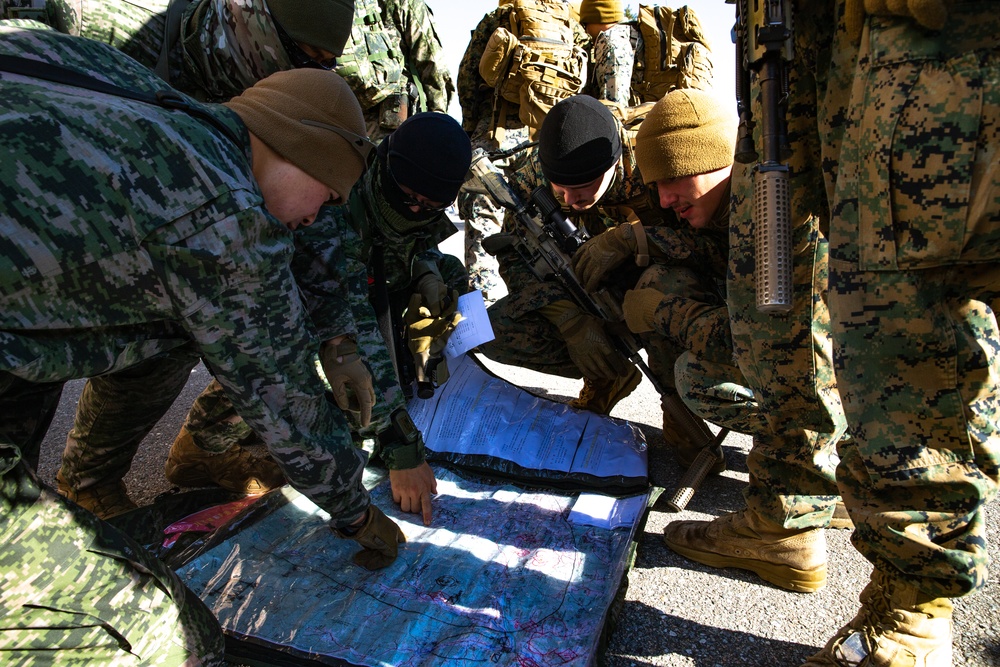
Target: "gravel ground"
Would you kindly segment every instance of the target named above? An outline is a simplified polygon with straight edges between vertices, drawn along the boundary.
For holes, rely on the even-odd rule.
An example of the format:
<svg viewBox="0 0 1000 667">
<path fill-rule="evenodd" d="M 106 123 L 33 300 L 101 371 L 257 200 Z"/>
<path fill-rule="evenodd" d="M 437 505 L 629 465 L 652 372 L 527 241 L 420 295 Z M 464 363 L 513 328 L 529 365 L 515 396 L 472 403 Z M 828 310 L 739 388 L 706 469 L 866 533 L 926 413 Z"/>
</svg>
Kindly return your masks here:
<svg viewBox="0 0 1000 667">
<path fill-rule="evenodd" d="M 856 613 L 859 593 L 867 582 L 871 566 L 852 548 L 847 530 L 827 530 L 828 558 L 828 584 L 815 594 L 794 594 L 764 583 L 750 573 L 732 569 L 716 570 L 688 561 L 667 549 L 661 540 L 663 526 L 676 519 L 708 519 L 743 507 L 741 492 L 748 479 L 745 460 L 750 444 L 749 437 L 731 433 L 724 443 L 729 471 L 707 480 L 683 513 L 675 514 L 658 505 L 650 511 L 629 578 L 625 600 L 610 637 L 604 659 L 609 667 L 658 666 L 683 667 L 796 667 Z M 984 590 L 957 603 L 955 613 L 954 665 L 962 667 L 1000 667 L 1000 587 L 995 568 Z M 174 406 L 143 442 L 126 481 L 130 495 L 138 504 L 148 504 L 159 494 L 172 488 L 162 474 L 167 452 L 192 402 L 209 380 L 207 370 L 198 365 Z M 612 415 L 636 423 L 651 444 L 650 475 L 652 483 L 672 491 L 681 475 L 672 456 L 654 447 L 661 435 L 659 399 L 646 379 L 635 393 L 617 406 Z M 52 485 L 83 381 L 68 382 L 59 410 L 43 445 L 39 473 Z M 487 362 L 493 372 L 538 394 L 564 401 L 577 395 L 581 383 Z M 989 550 L 994 563 L 1000 562 L 1000 503 L 992 502 L 985 512 L 990 533 Z M 443 244 L 443 250 L 462 258 L 460 233 Z"/>
</svg>

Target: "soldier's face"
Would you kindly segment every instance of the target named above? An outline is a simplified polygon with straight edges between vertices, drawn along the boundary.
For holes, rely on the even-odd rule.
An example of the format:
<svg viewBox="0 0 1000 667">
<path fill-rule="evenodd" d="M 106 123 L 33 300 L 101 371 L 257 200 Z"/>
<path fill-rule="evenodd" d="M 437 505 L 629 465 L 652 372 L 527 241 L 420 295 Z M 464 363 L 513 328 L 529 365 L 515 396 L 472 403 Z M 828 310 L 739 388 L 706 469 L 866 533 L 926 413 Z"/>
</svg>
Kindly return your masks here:
<svg viewBox="0 0 1000 667">
<path fill-rule="evenodd" d="M 563 202 L 575 211 L 586 211 L 595 205 L 605 193 L 610 185 L 615 173 L 615 168 L 613 165 L 600 177 L 589 183 L 571 186 L 555 184 L 550 184 L 557 199 Z"/>
<path fill-rule="evenodd" d="M 663 209 L 673 209 L 678 216 L 687 221 L 693 228 L 703 228 L 711 222 L 722 201 L 731 172 L 731 165 L 722 169 L 706 173 L 666 180 L 655 181 L 660 205 Z"/>
<path fill-rule="evenodd" d="M 340 199 L 340 195 L 299 168 L 284 160 L 279 160 L 270 165 L 256 178 L 263 195 L 265 206 L 269 213 L 293 231 L 300 226 L 308 226 L 313 222 L 321 206 Z"/>
</svg>

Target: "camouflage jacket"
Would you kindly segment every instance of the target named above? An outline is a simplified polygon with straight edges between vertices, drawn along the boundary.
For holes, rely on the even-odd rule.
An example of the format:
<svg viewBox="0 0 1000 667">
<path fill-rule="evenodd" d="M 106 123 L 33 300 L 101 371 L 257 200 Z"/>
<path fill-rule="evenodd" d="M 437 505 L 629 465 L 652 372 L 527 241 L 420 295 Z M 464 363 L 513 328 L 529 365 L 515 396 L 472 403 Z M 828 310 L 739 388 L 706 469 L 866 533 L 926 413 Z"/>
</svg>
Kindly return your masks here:
<svg viewBox="0 0 1000 667">
<path fill-rule="evenodd" d="M 180 20 L 178 40 L 168 49 L 169 81 L 172 86 L 202 100 L 225 101 L 274 72 L 291 69 L 293 65 L 278 37 L 271 17 L 263 0 L 194 0 L 186 6 Z M 46 0 L 47 22 L 60 32 L 88 37 L 114 46 L 154 70 L 163 50 L 169 0 L 148 0 L 140 5 L 122 0 Z"/>
<path fill-rule="evenodd" d="M 193 115 L 123 98 L 5 73 L 0 88 L 6 106 L 0 155 L 0 369 L 34 382 L 53 382 L 108 373 L 193 342 L 245 420 L 261 436 L 293 485 L 332 515 L 335 526 L 345 525 L 361 515 L 369 501 L 360 480 L 366 456 L 354 447 L 343 414 L 328 403 L 314 361 L 319 346 L 290 267 L 295 246 L 291 231 L 268 214 L 252 174 L 249 135 L 237 116 L 223 107 L 202 106 L 237 137 L 238 141 Z M 0 53 L 64 65 L 123 88 L 149 94 L 165 89 L 162 80 L 110 46 L 45 30 L 0 29 Z M 3 452 L 5 470 L 20 456 L 8 447 Z"/>
<path fill-rule="evenodd" d="M 403 56 L 408 78 L 419 86 L 420 102 L 416 105 L 417 111 L 438 111 L 447 113 L 455 90 L 454 82 L 444 60 L 441 41 L 436 31 L 432 12 L 423 0 L 382 0 L 384 17 L 399 32 Z"/>
<path fill-rule="evenodd" d="M 488 41 L 498 27 L 509 27 L 512 6 L 508 4 L 500 7 L 484 16 L 473 31 L 471 38 L 459 66 L 457 77 L 458 95 L 462 113 L 462 126 L 474 140 L 486 135 L 490 130 L 494 115 L 500 113 L 500 102 L 493 87 L 489 86 L 479 72 L 479 64 Z M 497 120 L 497 127 L 516 128 L 524 125 L 519 118 L 517 104 L 508 104 L 505 117 Z M 573 21 L 574 43 L 589 53 L 591 46 L 591 39 L 579 22 Z"/>
<path fill-rule="evenodd" d="M 674 214 L 659 207 L 654 190 L 645 184 L 636 164 L 633 150 L 622 128 L 623 153 L 616 166 L 613 181 L 594 209 L 581 214 L 563 209 L 571 219 L 594 235 L 629 219 L 639 218 L 643 222 L 649 242 L 657 247 L 661 261 L 682 265 L 724 281 L 728 259 L 728 230 L 725 226 L 696 230 Z M 556 282 L 540 282 L 514 250 L 497 255 L 501 274 L 507 285 L 513 311 L 517 317 L 559 300 L 571 298 Z M 511 184 L 524 200 L 539 186 L 552 187 L 541 171 L 536 147 L 532 147 L 529 159 L 520 161 L 523 165 L 510 176 Z M 507 211 L 504 221 L 505 232 L 517 224 L 516 217 Z M 630 277 L 622 276 L 626 283 Z M 621 286 L 631 288 L 634 284 Z"/>
</svg>

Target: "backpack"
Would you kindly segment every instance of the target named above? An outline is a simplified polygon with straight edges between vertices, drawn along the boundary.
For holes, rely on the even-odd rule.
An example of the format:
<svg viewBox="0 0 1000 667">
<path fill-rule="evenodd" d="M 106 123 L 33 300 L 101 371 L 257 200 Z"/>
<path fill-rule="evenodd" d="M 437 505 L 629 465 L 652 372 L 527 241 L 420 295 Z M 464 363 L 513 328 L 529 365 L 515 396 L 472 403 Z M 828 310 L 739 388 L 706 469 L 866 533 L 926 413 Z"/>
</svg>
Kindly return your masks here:
<svg viewBox="0 0 1000 667">
<path fill-rule="evenodd" d="M 558 102 L 582 91 L 586 81 L 587 53 L 575 44 L 570 4 L 561 0 L 514 0 L 510 13 L 510 28 L 500 27 L 490 36 L 479 64 L 479 72 L 488 85 L 494 88 L 505 103 L 519 104 L 519 119 L 534 132 L 539 128 L 546 113 Z"/>
<path fill-rule="evenodd" d="M 383 20 L 377 0 L 355 0 L 355 15 L 350 37 L 341 56 L 337 57 L 337 64 L 334 71 L 346 80 L 362 107 L 366 111 L 402 89 L 405 84 L 403 72 L 403 56 L 400 45 L 401 39 L 395 28 L 387 25 Z"/>
<path fill-rule="evenodd" d="M 696 14 L 687 5 L 675 10 L 668 7 L 639 4 L 638 28 L 644 43 L 642 54 L 637 53 L 633 70 L 631 86 L 632 93 L 631 104 L 636 105 L 646 102 L 656 102 L 673 88 L 695 88 L 704 89 L 711 86 L 713 67 L 710 57 L 711 50 Z"/>
</svg>

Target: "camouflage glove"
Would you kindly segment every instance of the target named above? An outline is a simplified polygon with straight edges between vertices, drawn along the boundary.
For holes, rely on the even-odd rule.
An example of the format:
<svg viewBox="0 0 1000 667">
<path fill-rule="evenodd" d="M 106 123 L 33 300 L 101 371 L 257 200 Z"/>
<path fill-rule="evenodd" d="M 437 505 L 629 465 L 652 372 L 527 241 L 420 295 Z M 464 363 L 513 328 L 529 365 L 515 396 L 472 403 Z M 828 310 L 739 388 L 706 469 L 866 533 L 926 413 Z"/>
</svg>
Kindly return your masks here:
<svg viewBox="0 0 1000 667">
<path fill-rule="evenodd" d="M 593 316 L 581 312 L 576 316 L 566 321 L 559 329 L 567 346 L 569 355 L 584 377 L 593 380 L 611 380 L 625 373 L 631 367 L 627 362 L 614 348 L 601 320 Z"/>
<path fill-rule="evenodd" d="M 329 383 L 337 405 L 345 412 L 350 411 L 358 413 L 360 426 L 365 427 L 370 424 L 375 398 L 372 374 L 358 354 L 356 344 L 351 338 L 345 338 L 337 345 L 326 342 L 321 346 L 320 355 L 321 365 Z"/>
<path fill-rule="evenodd" d="M 574 271 L 586 290 L 590 291 L 596 289 L 610 270 L 614 269 L 627 259 L 635 256 L 637 251 L 636 232 L 632 224 L 625 223 L 610 229 L 592 238 L 577 250 L 573 257 L 572 263 Z"/>
<path fill-rule="evenodd" d="M 398 544 L 406 542 L 405 536 L 397 524 L 389 518 L 375 505 L 369 505 L 364 522 L 356 528 L 350 526 L 333 530 L 341 538 L 352 539 L 359 543 L 363 548 L 352 557 L 354 563 L 369 570 L 377 570 L 388 566 L 396 560 L 398 553 Z"/>
<path fill-rule="evenodd" d="M 623 311 L 626 324 L 633 333 L 645 333 L 655 329 L 655 316 L 660 306 L 668 296 L 659 291 L 651 288 L 642 288 L 628 291 L 624 295 Z"/>
<path fill-rule="evenodd" d="M 433 273 L 427 273 L 420 277 L 415 286 L 416 292 L 420 294 L 423 299 L 423 304 L 428 310 L 432 317 L 438 317 L 444 309 L 450 305 L 449 300 L 453 300 L 451 292 L 448 287 L 439 276 Z"/>
<path fill-rule="evenodd" d="M 419 294 L 412 295 L 404 318 L 407 328 L 408 347 L 414 360 L 417 381 L 435 384 L 442 384 L 448 377 L 447 365 L 443 353 L 449 337 L 463 317 L 457 310 L 458 300 L 458 292 L 453 290 L 447 300 L 447 306 L 436 316 L 431 316 L 430 311 L 424 304 L 424 297 Z"/>
</svg>

